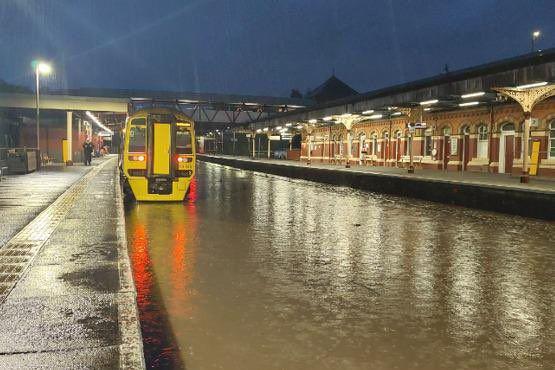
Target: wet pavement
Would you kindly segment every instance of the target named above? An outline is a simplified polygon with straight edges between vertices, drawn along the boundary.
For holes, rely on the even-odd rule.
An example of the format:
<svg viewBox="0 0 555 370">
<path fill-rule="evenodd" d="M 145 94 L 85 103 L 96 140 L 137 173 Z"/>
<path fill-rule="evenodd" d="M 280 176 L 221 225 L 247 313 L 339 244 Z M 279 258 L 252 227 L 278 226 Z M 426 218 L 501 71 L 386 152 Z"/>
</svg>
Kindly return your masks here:
<svg viewBox="0 0 555 370">
<path fill-rule="evenodd" d="M 140 333 L 136 311 L 135 292 L 126 251 L 124 224 L 117 172 L 117 157 L 111 157 L 87 173 L 0 248 L 0 368 L 141 368 L 143 359 Z"/>
<path fill-rule="evenodd" d="M 0 247 L 6 243 L 12 236 L 32 220 L 45 208 L 49 205 L 70 186 L 77 180 L 83 176 L 91 167 L 79 166 L 74 166 L 68 167 L 60 165 L 58 166 L 48 166 L 37 172 L 24 175 L 7 175 L 0 183 Z"/>
<path fill-rule="evenodd" d="M 136 286 L 147 364 L 157 368 L 227 369 L 531 369 L 555 367 L 555 248 L 555 223 L 548 222 L 289 179 L 201 162 L 188 199 L 182 204 L 142 203 L 130 206 L 126 214 L 128 245 Z"/>
</svg>

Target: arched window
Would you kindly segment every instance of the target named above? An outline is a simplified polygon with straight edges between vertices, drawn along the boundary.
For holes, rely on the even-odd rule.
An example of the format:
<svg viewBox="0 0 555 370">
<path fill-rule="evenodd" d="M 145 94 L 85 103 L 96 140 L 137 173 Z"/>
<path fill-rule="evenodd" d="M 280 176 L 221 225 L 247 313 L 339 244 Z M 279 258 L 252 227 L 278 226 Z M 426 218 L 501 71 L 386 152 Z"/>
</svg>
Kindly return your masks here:
<svg viewBox="0 0 555 370">
<path fill-rule="evenodd" d="M 397 140 L 401 139 L 402 137 L 402 133 L 399 129 L 397 132 L 396 130 L 395 136 Z"/>
<path fill-rule="evenodd" d="M 480 158 L 487 158 L 488 146 L 488 130 L 486 125 L 483 124 L 478 126 L 477 131 L 478 135 L 477 148 L 477 157 Z"/>
<path fill-rule="evenodd" d="M 468 125 L 464 125 L 466 126 L 461 127 L 460 132 L 461 130 L 461 134 L 466 135 L 470 134 L 470 127 Z"/>
<path fill-rule="evenodd" d="M 443 128 L 443 135 L 446 136 L 450 136 L 451 134 L 451 127 L 447 126 Z"/>
<path fill-rule="evenodd" d="M 360 152 L 362 153 L 366 153 L 367 151 L 366 135 L 365 132 L 361 132 L 359 136 L 359 140 Z"/>
<path fill-rule="evenodd" d="M 372 133 L 371 135 L 372 145 L 372 150 L 371 154 L 374 155 L 376 155 L 377 149 L 377 135 L 376 133 Z"/>
<path fill-rule="evenodd" d="M 515 125 L 512 123 L 507 123 L 502 126 L 502 131 L 514 131 L 515 129 Z"/>
<path fill-rule="evenodd" d="M 549 135 L 549 157 L 551 158 L 555 158 L 555 119 L 550 122 L 550 127 L 549 125 L 550 130 Z"/>
</svg>

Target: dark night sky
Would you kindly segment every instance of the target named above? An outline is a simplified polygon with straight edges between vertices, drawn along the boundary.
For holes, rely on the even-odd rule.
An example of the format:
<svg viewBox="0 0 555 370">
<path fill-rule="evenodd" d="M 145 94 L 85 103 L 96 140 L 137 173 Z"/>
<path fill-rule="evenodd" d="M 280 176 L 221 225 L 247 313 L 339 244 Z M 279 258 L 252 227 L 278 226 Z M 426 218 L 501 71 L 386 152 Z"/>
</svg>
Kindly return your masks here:
<svg viewBox="0 0 555 370">
<path fill-rule="evenodd" d="M 555 46 L 555 0 L 222 0 L 0 0 L 0 78 L 12 83 L 32 85 L 33 73 L 29 64 L 35 57 L 42 57 L 52 61 L 57 73 L 45 82 L 51 88 L 103 87 L 156 89 L 286 96 L 292 87 L 304 91 L 323 82 L 335 68 L 337 76 L 361 92 L 440 73 L 446 62 L 452 70 L 529 52 L 531 30 L 538 28 L 544 33 L 538 44 L 541 49 Z"/>
</svg>

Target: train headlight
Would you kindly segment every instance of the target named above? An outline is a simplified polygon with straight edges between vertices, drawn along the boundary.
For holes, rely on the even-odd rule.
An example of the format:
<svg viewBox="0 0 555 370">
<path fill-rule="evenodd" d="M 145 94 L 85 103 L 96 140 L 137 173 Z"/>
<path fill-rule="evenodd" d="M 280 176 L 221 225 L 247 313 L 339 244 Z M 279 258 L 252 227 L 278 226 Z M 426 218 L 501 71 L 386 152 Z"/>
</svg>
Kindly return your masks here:
<svg viewBox="0 0 555 370">
<path fill-rule="evenodd" d="M 183 163 L 184 159 L 183 157 L 179 157 L 178 156 L 177 161 L 181 163 L 182 161 Z"/>
<path fill-rule="evenodd" d="M 128 158 L 129 161 L 137 161 L 142 162 L 146 160 L 146 155 L 142 154 L 138 154 L 140 155 L 129 155 Z"/>
</svg>

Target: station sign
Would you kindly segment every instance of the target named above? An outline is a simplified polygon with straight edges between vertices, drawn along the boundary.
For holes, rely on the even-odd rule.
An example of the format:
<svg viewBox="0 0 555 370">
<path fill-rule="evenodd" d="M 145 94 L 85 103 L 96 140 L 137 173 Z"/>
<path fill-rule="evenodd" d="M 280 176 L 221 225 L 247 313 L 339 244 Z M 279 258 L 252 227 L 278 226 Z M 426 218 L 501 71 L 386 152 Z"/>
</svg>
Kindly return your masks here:
<svg viewBox="0 0 555 370">
<path fill-rule="evenodd" d="M 427 127 L 426 122 L 414 122 L 412 123 L 408 123 L 407 126 L 408 129 L 423 129 Z"/>
<path fill-rule="evenodd" d="M 269 135 L 269 140 L 273 141 L 277 141 L 281 140 L 281 136 L 277 135 L 271 135 L 270 137 Z"/>
</svg>

